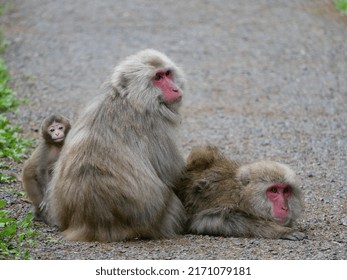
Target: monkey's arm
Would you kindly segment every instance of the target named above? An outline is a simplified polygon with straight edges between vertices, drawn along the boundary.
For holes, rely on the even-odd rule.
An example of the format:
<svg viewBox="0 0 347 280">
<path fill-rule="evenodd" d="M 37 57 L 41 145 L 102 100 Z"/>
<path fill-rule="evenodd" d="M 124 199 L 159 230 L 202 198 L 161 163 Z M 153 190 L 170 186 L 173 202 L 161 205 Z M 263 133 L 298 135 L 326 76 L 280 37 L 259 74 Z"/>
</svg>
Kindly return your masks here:
<svg viewBox="0 0 347 280">
<path fill-rule="evenodd" d="M 40 212 L 38 207 L 43 198 L 43 193 L 38 180 L 39 175 L 38 173 L 37 164 L 38 160 L 37 153 L 34 152 L 33 154 L 24 164 L 22 175 L 22 180 L 24 189 L 26 192 L 32 204 L 33 208 L 33 212 L 35 216 L 36 219 L 40 219 Z"/>
<path fill-rule="evenodd" d="M 28 160 L 25 164 L 23 169 L 22 178 L 23 186 L 29 198 L 34 206 L 37 206 L 40 202 L 41 201 L 43 196 L 38 179 L 36 166 L 34 161 Z"/>
<path fill-rule="evenodd" d="M 241 211 L 225 208 L 216 208 L 214 209 L 210 209 L 204 210 L 192 216 L 189 220 L 189 232 L 196 234 L 201 234 L 234 237 L 255 237 L 275 239 L 279 238 L 291 240 L 301 240 L 305 237 L 305 233 L 298 232 L 290 228 L 279 225 L 273 222 L 253 217 Z"/>
<path fill-rule="evenodd" d="M 45 193 L 49 183 L 52 177 L 54 166 L 59 157 L 60 150 L 59 146 L 58 148 L 51 145 L 51 146 L 45 145 L 41 153 L 40 160 L 38 164 L 37 170 L 38 178 L 38 183 L 41 189 L 43 194 Z"/>
<path fill-rule="evenodd" d="M 47 186 L 46 185 L 48 181 L 48 172 L 46 168 L 42 168 L 38 170 L 38 184 L 40 188 L 42 193 L 44 193 L 45 190 Z"/>
</svg>

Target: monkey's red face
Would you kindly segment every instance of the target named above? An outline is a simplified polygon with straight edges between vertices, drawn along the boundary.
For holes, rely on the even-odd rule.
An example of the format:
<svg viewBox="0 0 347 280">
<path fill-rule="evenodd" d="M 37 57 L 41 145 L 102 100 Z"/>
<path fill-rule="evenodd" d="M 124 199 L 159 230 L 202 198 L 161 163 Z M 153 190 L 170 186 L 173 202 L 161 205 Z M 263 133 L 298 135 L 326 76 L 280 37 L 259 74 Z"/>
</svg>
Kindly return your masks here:
<svg viewBox="0 0 347 280">
<path fill-rule="evenodd" d="M 65 132 L 64 134 L 65 128 L 64 124 L 53 122 L 53 124 L 48 127 L 48 133 L 50 134 L 53 141 L 54 142 L 61 142 L 63 141 L 65 137 Z"/>
<path fill-rule="evenodd" d="M 153 85 L 161 89 L 162 93 L 163 100 L 169 104 L 174 103 L 180 102 L 182 98 L 182 95 L 180 89 L 175 85 L 173 77 L 173 74 L 171 70 L 160 70 L 155 73 L 155 74 L 153 78 Z"/>
<path fill-rule="evenodd" d="M 272 203 L 272 214 L 276 222 L 283 224 L 287 223 L 289 218 L 290 218 L 290 210 L 288 206 L 288 201 L 292 194 L 291 186 L 286 184 L 274 184 L 269 187 L 266 191 L 266 196 L 268 200 Z"/>
</svg>

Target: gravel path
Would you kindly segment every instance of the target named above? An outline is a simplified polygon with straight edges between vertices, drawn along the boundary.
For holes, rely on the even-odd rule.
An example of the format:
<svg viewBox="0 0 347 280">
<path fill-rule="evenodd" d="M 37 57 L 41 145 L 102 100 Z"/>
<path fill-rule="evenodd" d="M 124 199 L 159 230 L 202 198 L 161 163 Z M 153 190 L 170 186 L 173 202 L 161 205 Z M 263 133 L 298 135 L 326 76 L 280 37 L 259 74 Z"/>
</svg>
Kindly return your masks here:
<svg viewBox="0 0 347 280">
<path fill-rule="evenodd" d="M 189 85 L 184 98 L 182 133 L 183 152 L 186 156 L 194 145 L 210 143 L 218 146 L 229 156 L 245 162 L 268 158 L 289 164 L 300 176 L 306 204 L 305 213 L 298 223 L 298 228 L 306 233 L 309 238 L 298 242 L 279 240 L 247 239 L 186 235 L 170 240 L 103 243 L 64 242 L 56 229 L 37 223 L 40 244 L 31 249 L 33 259 L 342 259 L 347 260 L 347 179 L 346 174 L 347 150 L 347 17 L 336 12 L 329 1 L 286 0 L 218 1 L 188 1 L 166 0 L 149 2 L 139 0 L 125 1 L 13 0 L 10 13 L 0 18 L 6 36 L 11 42 L 4 55 L 13 79 L 13 86 L 20 97 L 28 97 L 31 103 L 23 107 L 17 119 L 23 124 L 25 135 L 38 137 L 35 132 L 44 116 L 52 112 L 60 112 L 74 119 L 80 106 L 92 97 L 117 63 L 126 56 L 148 47 L 163 51 L 185 70 Z M 6 198 L 17 215 L 23 215 L 31 209 L 28 203 L 2 187 L 0 198 Z M 12 186 L 17 190 L 23 190 L 19 182 Z M 13 168 L 20 173 L 22 164 Z"/>
</svg>

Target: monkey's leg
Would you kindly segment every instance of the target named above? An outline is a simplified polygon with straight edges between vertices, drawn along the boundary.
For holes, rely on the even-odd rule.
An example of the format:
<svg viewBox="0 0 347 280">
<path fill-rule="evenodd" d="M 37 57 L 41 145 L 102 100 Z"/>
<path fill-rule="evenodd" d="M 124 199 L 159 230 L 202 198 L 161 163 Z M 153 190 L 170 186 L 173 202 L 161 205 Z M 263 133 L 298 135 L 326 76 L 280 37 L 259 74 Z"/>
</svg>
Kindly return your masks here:
<svg viewBox="0 0 347 280">
<path fill-rule="evenodd" d="M 41 212 L 39 208 L 41 201 L 42 203 L 43 198 L 43 194 L 41 189 L 38 183 L 35 178 L 23 178 L 24 186 L 24 188 L 32 204 L 32 211 L 36 220 L 42 220 Z"/>
<path fill-rule="evenodd" d="M 175 236 L 175 235 L 183 233 L 184 227 L 186 220 L 186 215 L 184 207 L 181 202 L 175 194 L 172 192 L 166 204 L 166 208 L 163 211 L 163 215 L 161 215 L 161 219 L 155 225 L 156 229 L 156 233 L 154 234 L 154 238 L 170 238 Z"/>
</svg>

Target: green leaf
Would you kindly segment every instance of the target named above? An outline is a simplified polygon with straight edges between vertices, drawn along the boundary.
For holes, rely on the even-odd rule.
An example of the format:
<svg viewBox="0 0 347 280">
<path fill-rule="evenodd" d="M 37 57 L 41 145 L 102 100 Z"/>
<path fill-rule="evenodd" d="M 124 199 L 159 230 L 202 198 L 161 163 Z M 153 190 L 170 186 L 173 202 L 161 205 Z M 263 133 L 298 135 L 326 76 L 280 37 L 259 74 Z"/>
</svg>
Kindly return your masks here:
<svg viewBox="0 0 347 280">
<path fill-rule="evenodd" d="M 347 13 L 347 0 L 335 0 L 334 2 L 336 9 L 340 11 L 340 12 Z"/>
<path fill-rule="evenodd" d="M 2 208 L 6 205 L 6 201 L 2 200 L 0 200 L 0 208 Z"/>
</svg>

